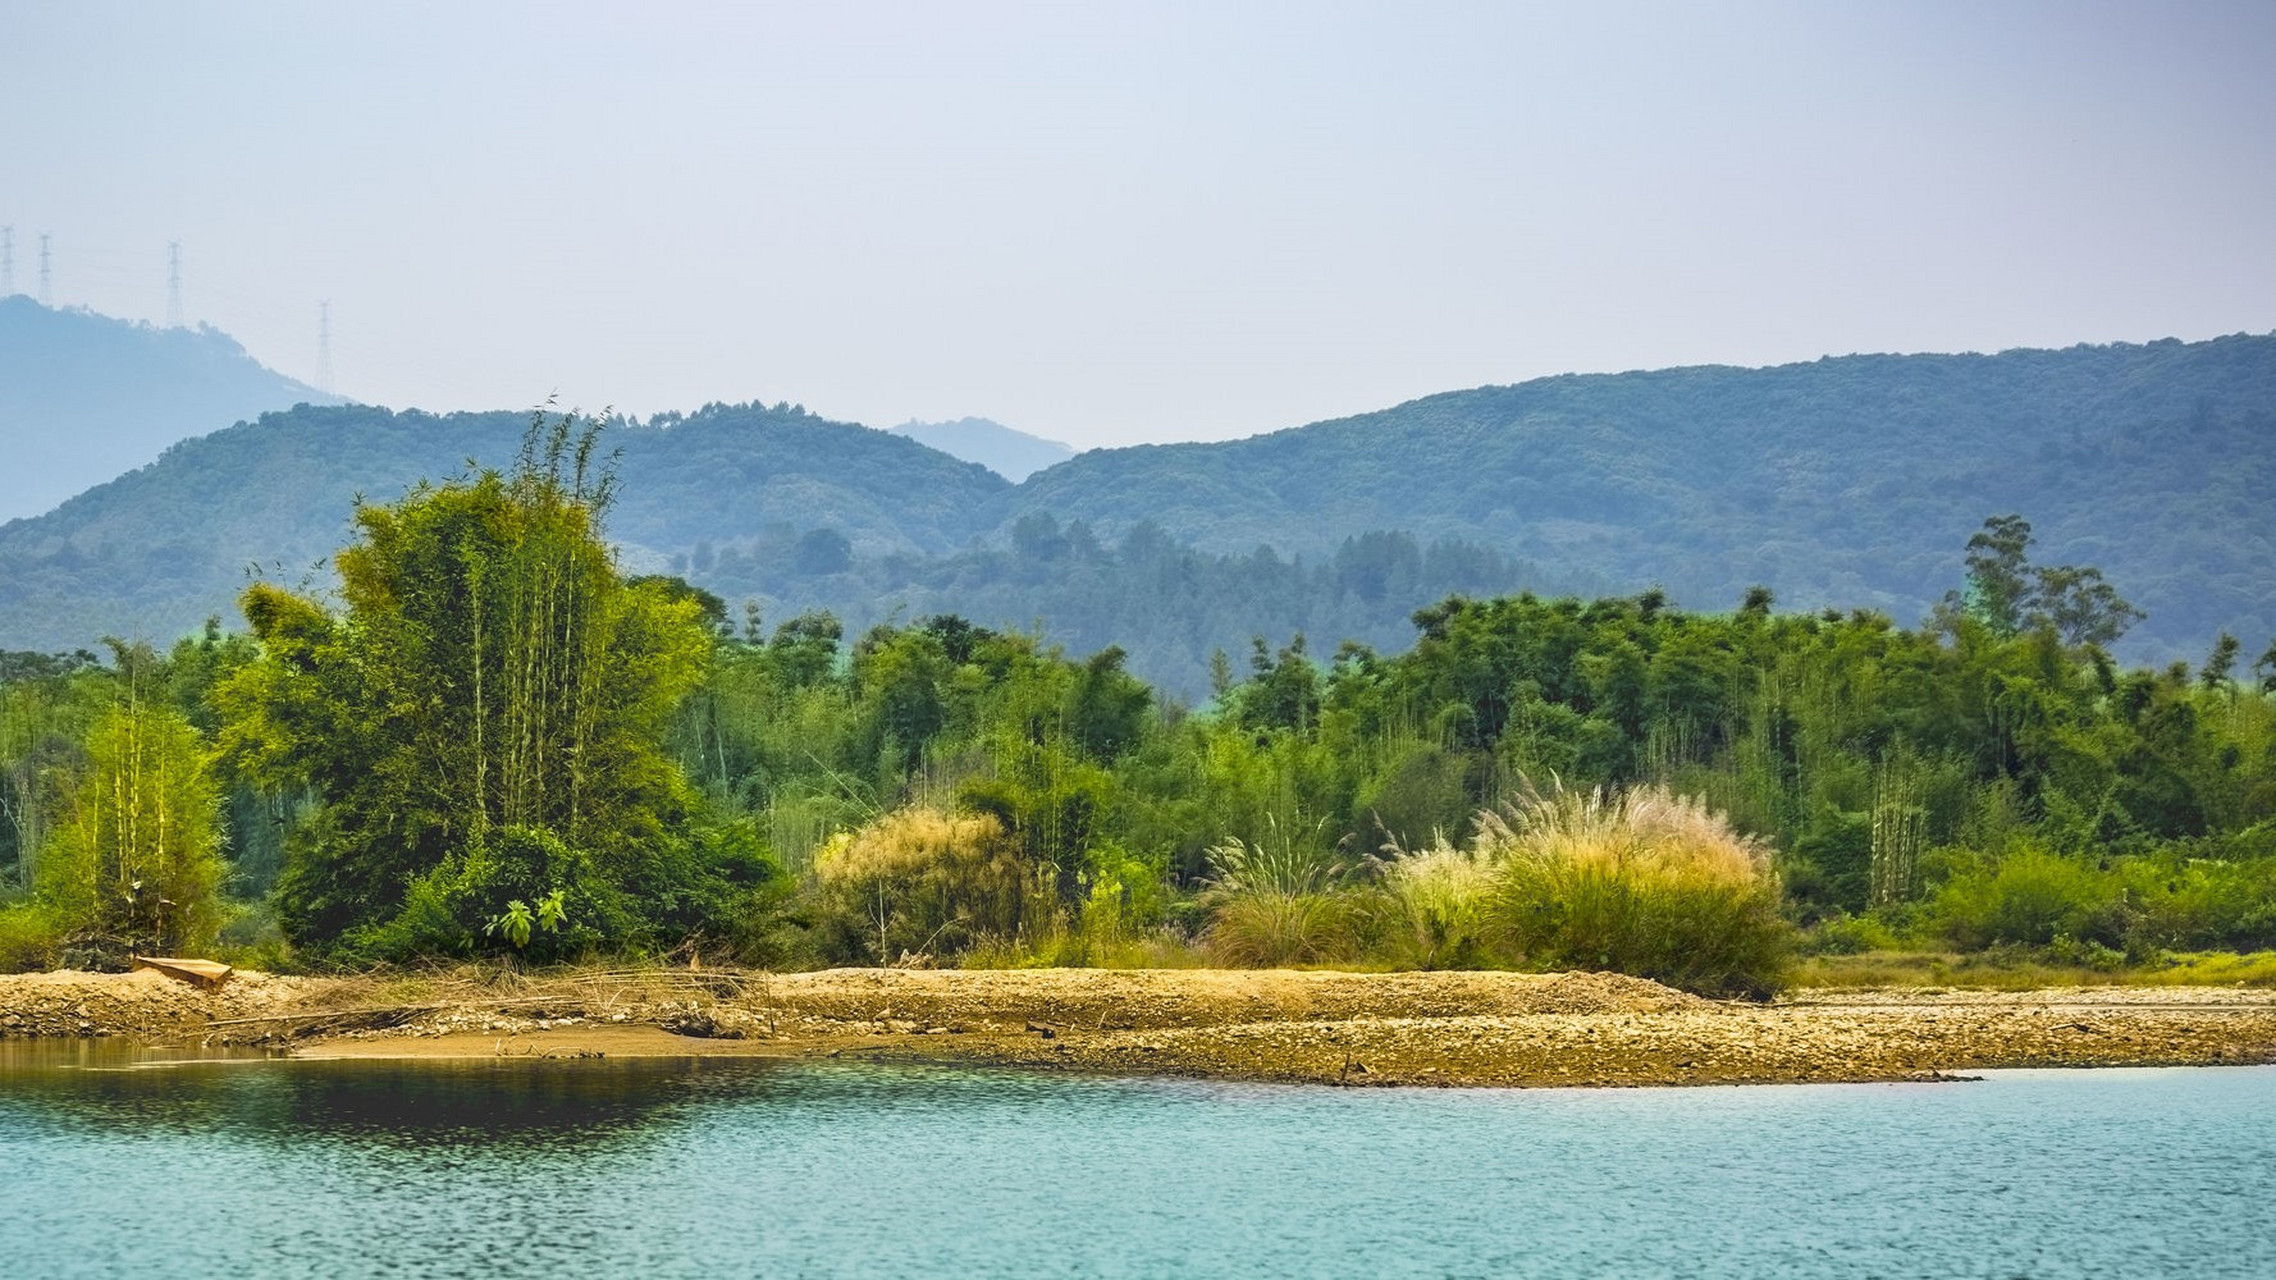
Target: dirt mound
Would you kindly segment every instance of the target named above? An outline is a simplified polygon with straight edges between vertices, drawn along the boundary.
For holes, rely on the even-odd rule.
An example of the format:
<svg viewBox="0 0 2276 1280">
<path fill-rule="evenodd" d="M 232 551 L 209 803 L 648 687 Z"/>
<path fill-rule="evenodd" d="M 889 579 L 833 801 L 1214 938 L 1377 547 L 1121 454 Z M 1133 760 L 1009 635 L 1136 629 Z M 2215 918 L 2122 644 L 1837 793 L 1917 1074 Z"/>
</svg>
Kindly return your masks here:
<svg viewBox="0 0 2276 1280">
<path fill-rule="evenodd" d="M 258 972 L 238 972 L 220 991 L 208 991 L 146 969 L 118 975 L 65 970 L 40 974 L 0 975 L 0 1037 L 125 1035 L 160 1038 L 196 1033 L 211 1020 L 259 1015 L 306 996 L 316 980 L 278 977 Z"/>
</svg>

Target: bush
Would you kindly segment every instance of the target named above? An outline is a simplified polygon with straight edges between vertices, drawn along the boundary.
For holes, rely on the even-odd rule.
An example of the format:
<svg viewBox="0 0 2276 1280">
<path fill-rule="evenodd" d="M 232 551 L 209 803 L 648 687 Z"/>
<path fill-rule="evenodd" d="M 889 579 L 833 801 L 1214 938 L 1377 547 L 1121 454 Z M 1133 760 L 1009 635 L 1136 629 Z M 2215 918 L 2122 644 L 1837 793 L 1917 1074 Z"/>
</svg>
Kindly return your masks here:
<svg viewBox="0 0 2276 1280">
<path fill-rule="evenodd" d="M 2143 861 L 2126 868 L 2125 891 L 2137 910 L 2128 928 L 2134 951 L 2219 949 L 2241 951 L 2276 948 L 2276 862 L 2266 860 L 2238 863 L 2190 859 L 2166 867 Z"/>
<path fill-rule="evenodd" d="M 1738 834 L 1700 800 L 1676 796 L 1662 787 L 1640 787 L 1616 794 L 1571 792 L 1560 788 L 1547 795 L 1531 793 L 1501 813 L 1483 813 L 1473 851 L 1497 870 L 1490 922 L 1502 946 L 1531 965 L 1609 970 L 1648 978 L 1704 994 L 1766 996 L 1779 988 L 1792 954 L 1793 932 L 1779 914 L 1780 890 L 1766 847 Z"/>
<path fill-rule="evenodd" d="M 1336 891 L 1343 870 L 1289 839 L 1251 842 L 1230 838 L 1209 850 L 1212 880 L 1202 899 L 1211 919 L 1203 938 L 1207 951 L 1220 963 L 1237 967 L 1266 967 L 1325 962 L 1345 958 L 1354 951 L 1361 913 L 1357 896 Z"/>
<path fill-rule="evenodd" d="M 0 972 L 44 971 L 55 964 L 65 929 L 63 922 L 52 909 L 36 902 L 22 902 L 0 909 Z"/>
<path fill-rule="evenodd" d="M 1890 951 L 1900 949 L 1901 942 L 1896 933 L 1883 920 L 1870 916 L 1839 916 L 1828 920 L 1808 932 L 1802 940 L 1803 949 L 1813 955 L 1855 955 L 1873 951 Z"/>
<path fill-rule="evenodd" d="M 815 869 L 832 936 L 823 949 L 837 958 L 867 958 L 880 963 L 958 954 L 984 938 L 1006 939 L 1051 932 L 1056 922 L 1056 886 L 1023 859 L 1001 822 L 991 815 L 962 815 L 915 806 L 877 818 L 857 831 L 834 837 L 816 855 Z"/>
<path fill-rule="evenodd" d="M 2128 912 L 2118 879 L 2091 866 L 2035 849 L 2024 849 L 1997 861 L 1967 869 L 1947 880 L 1931 901 L 1930 919 L 1955 946 L 1970 951 L 2002 944 L 2045 947 L 2062 938 L 2109 947 L 2123 947 L 2127 940 Z"/>
</svg>

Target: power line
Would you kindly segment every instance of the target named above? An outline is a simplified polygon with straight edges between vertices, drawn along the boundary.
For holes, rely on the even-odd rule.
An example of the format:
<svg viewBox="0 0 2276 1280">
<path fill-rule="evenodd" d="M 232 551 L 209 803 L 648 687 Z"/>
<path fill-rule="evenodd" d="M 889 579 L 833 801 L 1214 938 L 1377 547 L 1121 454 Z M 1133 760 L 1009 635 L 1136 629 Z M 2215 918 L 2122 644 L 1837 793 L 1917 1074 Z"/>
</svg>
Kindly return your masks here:
<svg viewBox="0 0 2276 1280">
<path fill-rule="evenodd" d="M 317 388 L 328 395 L 333 393 L 333 384 L 329 314 L 329 300 L 319 302 L 319 360 L 317 376 Z"/>
<path fill-rule="evenodd" d="M 168 247 L 168 294 L 167 327 L 177 329 L 183 327 L 183 313 L 181 295 L 181 247 L 179 241 L 170 241 Z"/>
<path fill-rule="evenodd" d="M 42 306 L 52 306 L 49 240 L 49 234 L 44 232 L 39 235 L 39 255 L 38 300 Z"/>
</svg>

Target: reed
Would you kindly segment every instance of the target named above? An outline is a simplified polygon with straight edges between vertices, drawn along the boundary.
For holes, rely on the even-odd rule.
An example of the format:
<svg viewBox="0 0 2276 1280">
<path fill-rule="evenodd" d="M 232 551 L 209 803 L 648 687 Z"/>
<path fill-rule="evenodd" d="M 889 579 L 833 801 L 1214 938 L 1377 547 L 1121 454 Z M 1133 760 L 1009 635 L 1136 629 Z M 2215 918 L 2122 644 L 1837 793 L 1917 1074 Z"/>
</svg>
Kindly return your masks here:
<svg viewBox="0 0 2276 1280">
<path fill-rule="evenodd" d="M 1337 891 L 1346 868 L 1318 854 L 1307 843 L 1288 838 L 1274 826 L 1264 839 L 1248 842 L 1232 836 L 1209 850 L 1212 879 L 1202 901 L 1211 918 L 1203 939 L 1205 948 L 1218 963 L 1236 967 L 1268 967 L 1324 963 L 1346 958 L 1355 951 L 1361 904 L 1355 895 Z"/>
</svg>

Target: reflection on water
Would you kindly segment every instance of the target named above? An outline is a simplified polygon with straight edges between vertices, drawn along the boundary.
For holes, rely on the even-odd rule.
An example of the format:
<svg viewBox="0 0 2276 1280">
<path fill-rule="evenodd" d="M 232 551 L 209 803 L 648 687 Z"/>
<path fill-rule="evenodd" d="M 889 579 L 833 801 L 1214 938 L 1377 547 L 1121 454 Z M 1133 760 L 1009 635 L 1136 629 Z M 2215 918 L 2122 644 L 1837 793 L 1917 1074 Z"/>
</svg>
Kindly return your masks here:
<svg viewBox="0 0 2276 1280">
<path fill-rule="evenodd" d="M 2276 1264 L 2276 1070 L 1998 1073 L 1979 1085 L 1532 1092 L 1323 1089 L 721 1059 L 409 1063 L 210 1060 L 159 1069 L 160 1052 L 0 1042 L 0 1268 L 9 1274 L 336 1275 L 1132 1275 L 2267 1276 Z"/>
</svg>

